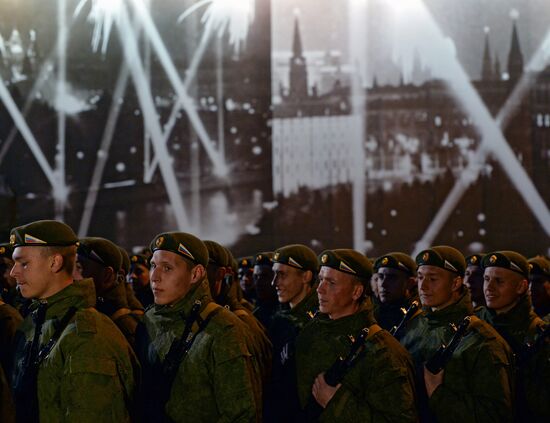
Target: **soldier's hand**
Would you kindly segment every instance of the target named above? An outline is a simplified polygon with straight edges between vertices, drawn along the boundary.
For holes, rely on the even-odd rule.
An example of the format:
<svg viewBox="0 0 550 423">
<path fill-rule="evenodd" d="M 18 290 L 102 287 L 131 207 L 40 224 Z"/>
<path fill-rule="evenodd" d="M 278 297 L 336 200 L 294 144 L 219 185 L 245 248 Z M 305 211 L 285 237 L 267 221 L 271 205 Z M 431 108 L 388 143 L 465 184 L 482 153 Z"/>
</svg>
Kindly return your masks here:
<svg viewBox="0 0 550 423">
<path fill-rule="evenodd" d="M 434 375 L 429 371 L 428 371 L 424 365 L 424 379 L 427 393 L 428 397 L 431 397 L 433 393 L 438 386 L 442 384 L 444 375 L 444 370 L 442 370 L 438 373 Z"/>
<path fill-rule="evenodd" d="M 325 408 L 336 392 L 341 386 L 339 383 L 335 388 L 327 384 L 324 378 L 324 373 L 320 373 L 317 377 L 314 382 L 312 389 L 312 394 L 317 402 L 324 408 Z"/>
</svg>

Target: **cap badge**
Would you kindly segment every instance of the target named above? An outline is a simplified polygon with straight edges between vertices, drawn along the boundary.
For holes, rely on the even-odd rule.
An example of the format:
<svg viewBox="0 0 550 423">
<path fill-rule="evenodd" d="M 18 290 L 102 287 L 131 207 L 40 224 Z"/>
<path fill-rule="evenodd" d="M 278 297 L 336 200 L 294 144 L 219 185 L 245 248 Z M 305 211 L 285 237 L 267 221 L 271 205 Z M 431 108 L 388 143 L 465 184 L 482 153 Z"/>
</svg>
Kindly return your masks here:
<svg viewBox="0 0 550 423">
<path fill-rule="evenodd" d="M 425 262 L 427 262 L 429 260 L 430 256 L 428 252 L 425 252 L 422 256 L 422 260 Z"/>
<path fill-rule="evenodd" d="M 131 257 L 131 261 L 133 262 L 137 262 L 138 261 L 138 257 L 134 255 Z"/>
<path fill-rule="evenodd" d="M 163 243 L 164 242 L 164 238 L 165 237 L 161 236 L 157 238 L 155 242 L 156 247 L 160 247 Z"/>
<path fill-rule="evenodd" d="M 25 244 L 47 244 L 47 242 L 40 239 L 31 235 L 27 234 L 24 235 L 24 240 Z"/>
<path fill-rule="evenodd" d="M 345 263 L 342 261 L 340 261 L 339 269 L 346 272 L 356 274 L 356 271 L 355 271 Z"/>
<path fill-rule="evenodd" d="M 279 252 L 278 252 L 274 254 L 274 260 L 279 260 L 280 254 Z"/>
<path fill-rule="evenodd" d="M 321 257 L 321 261 L 324 265 L 325 264 L 328 262 L 328 256 L 329 255 L 325 254 Z"/>
<path fill-rule="evenodd" d="M 247 259 L 243 259 L 241 262 L 241 265 L 244 266 L 248 266 L 248 262 Z"/>
<path fill-rule="evenodd" d="M 15 244 L 16 238 L 15 234 L 11 234 L 10 237 L 10 244 L 13 245 Z"/>
<path fill-rule="evenodd" d="M 257 254 L 256 260 L 259 261 L 263 259 L 261 258 L 263 258 L 261 254 L 259 254 L 258 256 Z"/>
<path fill-rule="evenodd" d="M 470 260 L 470 261 L 472 264 L 476 264 L 477 262 L 477 258 L 476 256 L 472 256 Z"/>
<path fill-rule="evenodd" d="M 533 270 L 533 266 L 530 262 L 529 264 L 529 270 L 531 271 Z M 1 254 L 3 253 L 2 248 L 4 247 L 1 247 L 0 250 L 0 254 Z"/>
<path fill-rule="evenodd" d="M 495 255 L 491 255 L 491 256 L 489 260 L 490 263 L 493 264 L 497 261 L 497 256 Z"/>
<path fill-rule="evenodd" d="M 300 269 L 303 268 L 298 262 L 291 257 L 289 256 L 288 260 L 288 264 L 292 265 L 292 266 L 300 268 Z"/>
<path fill-rule="evenodd" d="M 4 247 L 0 247 L 0 254 L 4 254 L 6 252 L 6 248 Z"/>
<path fill-rule="evenodd" d="M 179 243 L 178 249 L 178 253 L 179 252 L 186 256 L 190 258 L 194 261 L 195 259 L 191 252 L 186 248 L 183 244 Z"/>
<path fill-rule="evenodd" d="M 382 265 L 385 266 L 389 263 L 389 261 L 388 257 L 384 257 L 381 262 Z"/>
</svg>

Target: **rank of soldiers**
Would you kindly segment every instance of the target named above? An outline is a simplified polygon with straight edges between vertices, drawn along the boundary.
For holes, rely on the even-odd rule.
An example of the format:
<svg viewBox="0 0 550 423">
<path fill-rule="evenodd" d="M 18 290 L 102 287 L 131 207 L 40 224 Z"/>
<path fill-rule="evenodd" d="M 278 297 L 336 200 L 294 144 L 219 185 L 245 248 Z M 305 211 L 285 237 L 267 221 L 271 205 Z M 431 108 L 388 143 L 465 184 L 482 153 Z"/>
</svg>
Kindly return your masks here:
<svg viewBox="0 0 550 423">
<path fill-rule="evenodd" d="M 352 249 L 324 250 L 319 255 L 303 244 L 294 244 L 236 259 L 224 245 L 183 232 L 167 232 L 156 235 L 147 249 L 131 255 L 108 239 L 97 237 L 78 238 L 70 227 L 60 221 L 44 220 L 13 228 L 8 242 L 0 244 L 0 422 L 423 422 L 550 422 L 550 261 L 542 255 L 528 260 L 516 251 L 499 251 L 465 256 L 451 246 L 433 246 L 412 257 L 402 252 L 390 252 L 372 260 Z"/>
</svg>

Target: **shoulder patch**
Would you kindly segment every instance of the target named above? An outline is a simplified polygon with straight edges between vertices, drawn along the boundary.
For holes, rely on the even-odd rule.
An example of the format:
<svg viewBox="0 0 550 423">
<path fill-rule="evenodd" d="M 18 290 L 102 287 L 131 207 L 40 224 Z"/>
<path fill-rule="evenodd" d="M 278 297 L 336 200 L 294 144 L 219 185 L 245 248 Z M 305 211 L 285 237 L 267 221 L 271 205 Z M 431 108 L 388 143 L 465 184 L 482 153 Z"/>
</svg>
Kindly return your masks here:
<svg viewBox="0 0 550 423">
<path fill-rule="evenodd" d="M 94 309 L 88 308 L 90 309 L 79 310 L 76 314 L 75 319 L 76 329 L 78 334 L 89 333 L 97 333 L 97 328 L 96 319 L 94 314 L 98 312 Z"/>
</svg>

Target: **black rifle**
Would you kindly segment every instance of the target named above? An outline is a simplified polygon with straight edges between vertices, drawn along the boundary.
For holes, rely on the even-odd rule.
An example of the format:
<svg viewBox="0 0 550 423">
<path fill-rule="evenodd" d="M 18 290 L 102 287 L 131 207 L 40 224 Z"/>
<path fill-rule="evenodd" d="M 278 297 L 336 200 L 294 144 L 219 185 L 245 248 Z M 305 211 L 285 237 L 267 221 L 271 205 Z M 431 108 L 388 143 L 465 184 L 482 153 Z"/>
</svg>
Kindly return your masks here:
<svg viewBox="0 0 550 423">
<path fill-rule="evenodd" d="M 420 304 L 418 300 L 414 300 L 411 304 L 407 310 L 400 309 L 404 311 L 404 315 L 402 319 L 398 325 L 393 327 L 390 331 L 390 334 L 397 338 L 398 338 L 399 332 L 404 328 L 406 324 L 414 315 L 419 308 Z"/>
<path fill-rule="evenodd" d="M 325 381 L 329 386 L 336 387 L 343 379 L 347 373 L 351 370 L 362 355 L 365 347 L 365 343 L 369 332 L 369 329 L 365 327 L 360 332 L 356 338 L 350 337 L 352 340 L 352 344 L 349 353 L 345 358 L 339 357 L 324 374 Z M 307 422 L 317 422 L 323 410 L 321 406 L 312 395 L 309 399 L 305 409 L 305 417 Z"/>
<path fill-rule="evenodd" d="M 550 323 L 543 329 L 539 328 L 538 333 L 534 341 L 523 344 L 519 349 L 516 354 L 517 361 L 517 365 L 520 367 L 526 364 L 545 344 L 547 339 L 550 335 Z"/>
<path fill-rule="evenodd" d="M 459 345 L 468 330 L 471 320 L 471 316 L 466 316 L 457 328 L 455 325 L 451 325 L 451 326 L 455 332 L 448 345 L 442 344 L 432 357 L 426 362 L 425 366 L 432 374 L 436 374 L 443 370 L 450 360 L 453 353 Z"/>
</svg>

